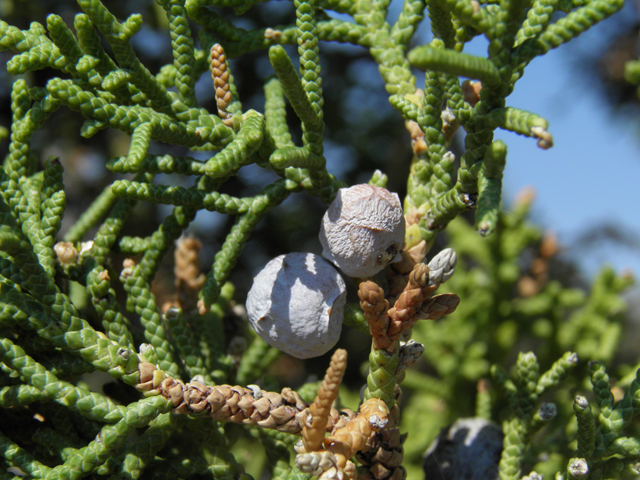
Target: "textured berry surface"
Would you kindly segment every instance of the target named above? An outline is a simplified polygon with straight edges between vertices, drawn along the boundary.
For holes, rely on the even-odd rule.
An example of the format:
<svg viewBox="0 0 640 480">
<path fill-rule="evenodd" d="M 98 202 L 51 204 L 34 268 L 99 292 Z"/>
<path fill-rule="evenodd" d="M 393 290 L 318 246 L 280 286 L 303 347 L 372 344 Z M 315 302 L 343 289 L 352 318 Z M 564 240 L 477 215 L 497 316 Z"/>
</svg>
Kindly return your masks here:
<svg viewBox="0 0 640 480">
<path fill-rule="evenodd" d="M 308 358 L 323 355 L 338 342 L 342 326 L 343 310 L 346 299 L 346 286 L 337 270 L 323 258 L 317 255 L 302 253 L 290 253 L 271 260 L 255 278 L 247 299 L 247 311 L 251 324 L 258 334 L 269 344 L 297 358 Z"/>
</svg>

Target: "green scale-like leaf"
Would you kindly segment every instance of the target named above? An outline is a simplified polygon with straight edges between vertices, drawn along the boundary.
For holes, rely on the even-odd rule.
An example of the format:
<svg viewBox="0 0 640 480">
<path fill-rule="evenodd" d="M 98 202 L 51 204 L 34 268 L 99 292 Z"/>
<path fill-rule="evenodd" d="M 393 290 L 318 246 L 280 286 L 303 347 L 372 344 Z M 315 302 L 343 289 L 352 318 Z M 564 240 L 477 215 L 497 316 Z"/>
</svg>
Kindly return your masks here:
<svg viewBox="0 0 640 480">
<path fill-rule="evenodd" d="M 383 400 L 390 409 L 396 404 L 394 392 L 398 382 L 395 376 L 400 360 L 397 349 L 394 354 L 390 354 L 383 350 L 376 350 L 372 349 L 369 357 L 370 371 L 367 380 L 367 388 L 364 395 L 366 400 L 370 398 L 379 398 Z"/>
</svg>

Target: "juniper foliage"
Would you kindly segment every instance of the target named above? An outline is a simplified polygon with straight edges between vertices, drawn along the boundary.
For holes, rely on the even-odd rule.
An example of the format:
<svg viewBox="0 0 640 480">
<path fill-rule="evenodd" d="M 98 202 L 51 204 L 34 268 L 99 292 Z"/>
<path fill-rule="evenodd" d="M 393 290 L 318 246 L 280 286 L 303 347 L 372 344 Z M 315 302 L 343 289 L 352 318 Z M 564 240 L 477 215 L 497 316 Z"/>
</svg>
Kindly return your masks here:
<svg viewBox="0 0 640 480">
<path fill-rule="evenodd" d="M 400 353 L 370 352 L 367 398 L 382 398 L 390 409 L 391 427 L 378 435 L 379 453 L 359 457 L 361 476 L 375 478 L 416 478 L 420 455 L 439 427 L 461 416 L 474 415 L 503 420 L 504 441 L 500 478 L 516 479 L 531 468 L 565 478 L 587 469 L 592 478 L 614 478 L 640 461 L 639 441 L 630 429 L 638 410 L 638 381 L 630 371 L 628 390 L 617 404 L 602 363 L 589 364 L 595 402 L 578 395 L 571 408 L 570 391 L 586 389 L 571 373 L 586 360 L 611 361 L 620 332 L 621 292 L 632 281 L 605 269 L 587 294 L 545 277 L 551 254 L 540 249 L 539 262 L 527 273 L 522 270 L 523 253 L 541 245 L 539 230 L 526 223 L 527 200 L 506 216 L 499 212 L 506 146 L 492 137 L 497 127 L 536 139 L 541 148 L 553 146 L 546 119 L 506 104 L 506 99 L 532 60 L 568 41 L 622 8 L 622 0 L 504 0 L 497 2 L 454 0 L 406 0 L 395 23 L 387 19 L 389 0 L 294 0 L 295 17 L 286 25 L 244 30 L 236 21 L 256 3 L 249 0 L 161 0 L 174 60 L 153 73 L 141 62 L 131 42 L 144 26 L 141 14 L 118 20 L 100 0 L 81 0 L 72 28 L 54 13 L 25 31 L 0 20 L 0 50 L 14 52 L 6 67 L 12 76 L 9 143 L 0 177 L 0 379 L 2 479 L 18 475 L 33 478 L 248 478 L 265 470 L 271 478 L 310 478 L 293 465 L 293 446 L 318 385 L 313 382 L 275 394 L 266 372 L 279 353 L 248 332 L 230 337 L 224 325 L 237 320 L 230 311 L 235 291 L 228 278 L 259 220 L 293 194 L 311 195 L 328 203 L 345 184 L 326 169 L 320 41 L 348 43 L 368 51 L 377 64 L 391 103 L 411 135 L 413 154 L 404 205 L 407 221 L 406 250 L 431 248 L 437 233 L 445 229 L 462 262 L 449 285 L 464 299 L 458 312 L 440 323 L 418 322 L 413 337 L 428 347 L 421 368 L 407 371 Z M 110 159 L 104 168 L 123 176 L 109 185 L 59 239 L 68 194 L 63 183 L 64 156 L 41 163 L 34 136 L 61 107 L 77 112 L 85 119 L 79 134 L 88 139 L 108 128 L 131 136 L 127 154 Z M 163 307 L 151 286 L 163 260 L 203 209 L 235 218 L 206 276 L 197 269 L 197 248 L 185 246 L 175 258 L 178 301 Z M 276 76 L 265 83 L 262 111 L 244 109 L 226 60 L 253 52 L 266 55 Z M 274 173 L 278 179 L 253 196 L 231 196 L 222 190 L 242 168 L 253 165 Z M 142 201 L 172 206 L 159 228 L 147 237 L 127 235 L 126 222 Z M 197 99 L 196 84 L 212 70 L 218 109 L 209 111 Z M 464 45 L 480 34 L 489 41 L 486 58 L 464 54 Z M 411 48 L 417 27 L 428 19 L 433 36 L 429 44 Z M 184 156 L 150 153 L 151 144 L 181 145 L 191 153 Z M 466 134 L 459 162 L 449 150 L 454 132 L 462 126 Z M 357 305 L 346 313 L 347 328 L 368 330 Z M 29 75 L 45 68 L 59 72 L 43 86 L 29 85 Z M 90 383 L 98 371 L 117 382 L 100 394 Z M 192 178 L 190 187 L 158 184 L 160 174 Z M 557 397 L 557 419 L 545 417 L 540 399 Z M 488 238 L 484 241 L 458 216 L 475 208 L 475 230 Z M 519 353 L 521 338 L 535 339 L 537 353 Z M 409 395 L 399 416 L 397 386 L 402 380 Z M 503 396 L 492 396 L 484 383 L 490 374 Z M 298 69 L 282 45 L 298 46 Z M 425 86 L 418 86 L 412 67 L 425 71 Z M 370 183 L 385 186 L 387 175 L 376 171 Z M 115 253 L 130 256 L 122 268 L 114 263 Z M 299 144 L 293 142 L 292 123 L 302 129 Z M 285 98 L 297 117 L 287 121 Z M 534 466 L 540 452 L 548 454 L 548 461 Z M 331 417 L 328 431 L 342 420 Z M 243 353 L 238 337 L 249 343 Z"/>
</svg>

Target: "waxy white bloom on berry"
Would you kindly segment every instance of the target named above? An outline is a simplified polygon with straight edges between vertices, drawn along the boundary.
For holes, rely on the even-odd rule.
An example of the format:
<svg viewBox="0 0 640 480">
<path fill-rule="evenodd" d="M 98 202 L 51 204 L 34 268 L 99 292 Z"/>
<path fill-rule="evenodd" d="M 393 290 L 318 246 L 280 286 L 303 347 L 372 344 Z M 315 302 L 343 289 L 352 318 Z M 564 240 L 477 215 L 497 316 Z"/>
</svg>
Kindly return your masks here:
<svg viewBox="0 0 640 480">
<path fill-rule="evenodd" d="M 383 188 L 366 184 L 361 184 L 340 190 L 324 215 L 320 235 L 320 240 L 323 247 L 322 254 L 348 276 L 360 278 L 370 277 L 383 269 L 388 264 L 401 259 L 399 253 L 404 246 L 405 224 L 401 203 L 398 195 Z"/>
<path fill-rule="evenodd" d="M 341 332 L 343 317 L 343 310 L 346 300 L 346 285 L 338 271 L 328 262 L 320 256 L 308 253 L 291 253 L 277 257 L 270 261 L 254 279 L 252 287 L 248 294 L 246 306 L 250 323 L 261 338 L 270 345 L 297 358 L 303 359 L 323 355 L 337 343 Z"/>
</svg>

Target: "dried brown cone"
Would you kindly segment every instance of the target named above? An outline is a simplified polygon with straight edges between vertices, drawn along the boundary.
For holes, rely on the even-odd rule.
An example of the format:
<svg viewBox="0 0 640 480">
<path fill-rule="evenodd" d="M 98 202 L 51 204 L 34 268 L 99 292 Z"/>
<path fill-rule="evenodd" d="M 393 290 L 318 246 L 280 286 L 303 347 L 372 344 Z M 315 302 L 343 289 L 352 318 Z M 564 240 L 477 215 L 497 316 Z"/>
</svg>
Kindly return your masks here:
<svg viewBox="0 0 640 480">
<path fill-rule="evenodd" d="M 336 430 L 329 436 L 324 439 L 324 443 L 326 450 L 333 452 L 336 456 L 338 468 L 344 469 L 349 459 L 364 448 L 371 437 L 375 433 L 386 427 L 389 421 L 389 409 L 383 401 L 377 398 L 371 398 L 362 404 L 360 411 L 356 416 L 342 428 Z"/>
<path fill-rule="evenodd" d="M 303 446 L 307 452 L 311 452 L 320 450 L 326 431 L 326 427 L 334 401 L 338 398 L 339 388 L 346 368 L 347 354 L 346 350 L 342 349 L 337 349 L 332 356 L 331 361 L 317 395 L 313 402 L 309 408 L 309 414 L 311 418 L 309 422 L 305 422 L 302 430 Z"/>
<path fill-rule="evenodd" d="M 405 288 L 396 301 L 393 307 L 388 312 L 390 322 L 388 332 L 388 337 L 394 341 L 400 338 L 402 331 L 410 327 L 416 314 L 425 300 L 437 289 L 438 285 L 429 286 L 429 267 L 425 264 L 420 263 L 415 265 L 414 269 L 409 275 L 409 279 Z"/>
<path fill-rule="evenodd" d="M 215 43 L 211 49 L 210 55 L 211 71 L 212 79 L 214 84 L 218 114 L 226 126 L 233 126 L 231 115 L 226 111 L 232 100 L 232 95 L 230 90 L 229 73 L 226 63 L 226 56 L 221 45 Z"/>
<path fill-rule="evenodd" d="M 283 389 L 281 393 L 263 391 L 257 388 L 252 389 L 239 386 L 222 385 L 208 386 L 196 381 L 185 384 L 167 375 L 150 363 L 143 362 L 138 366 L 140 376 L 138 390 L 159 394 L 172 401 L 176 413 L 198 413 L 207 415 L 218 421 L 226 421 L 241 424 L 258 426 L 296 435 L 301 435 L 305 420 L 309 415 L 308 404 L 295 392 L 288 388 Z M 337 427 L 344 424 L 346 418 L 354 417 L 354 413 L 346 409 L 341 412 L 331 409 L 325 428 L 328 433 Z"/>
<path fill-rule="evenodd" d="M 387 337 L 389 321 L 387 314 L 389 304 L 385 297 L 384 290 L 372 281 L 360 282 L 358 293 L 360 300 L 360 306 L 369 325 L 370 332 L 373 338 L 373 349 L 389 349 L 394 342 Z"/>
<path fill-rule="evenodd" d="M 403 480 L 406 476 L 406 470 L 402 467 L 403 455 L 403 444 L 406 439 L 406 435 L 401 435 L 399 429 L 399 408 L 397 403 L 392 409 L 389 415 L 389 424 L 383 429 L 370 437 L 365 447 L 355 455 L 361 465 L 367 469 L 366 473 L 361 473 L 360 480 Z"/>
</svg>

